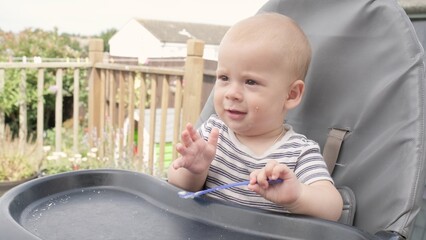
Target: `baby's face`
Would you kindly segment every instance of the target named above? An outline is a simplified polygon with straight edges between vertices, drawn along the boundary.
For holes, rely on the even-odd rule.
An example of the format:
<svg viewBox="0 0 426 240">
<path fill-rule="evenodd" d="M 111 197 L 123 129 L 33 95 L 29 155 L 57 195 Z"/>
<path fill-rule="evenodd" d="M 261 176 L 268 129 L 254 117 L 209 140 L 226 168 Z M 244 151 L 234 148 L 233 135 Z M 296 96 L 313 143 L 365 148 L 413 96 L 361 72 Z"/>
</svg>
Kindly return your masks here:
<svg viewBox="0 0 426 240">
<path fill-rule="evenodd" d="M 290 84 L 291 84 L 291 78 L 285 69 L 289 66 L 284 63 L 282 55 L 277 54 L 273 46 L 268 46 L 267 42 L 238 42 L 226 41 L 221 44 L 218 61 L 217 76 L 214 92 L 214 103 L 216 112 L 225 123 L 235 132 L 240 135 L 254 136 L 265 133 L 277 128 L 282 125 L 287 110 L 285 106 Z"/>
</svg>

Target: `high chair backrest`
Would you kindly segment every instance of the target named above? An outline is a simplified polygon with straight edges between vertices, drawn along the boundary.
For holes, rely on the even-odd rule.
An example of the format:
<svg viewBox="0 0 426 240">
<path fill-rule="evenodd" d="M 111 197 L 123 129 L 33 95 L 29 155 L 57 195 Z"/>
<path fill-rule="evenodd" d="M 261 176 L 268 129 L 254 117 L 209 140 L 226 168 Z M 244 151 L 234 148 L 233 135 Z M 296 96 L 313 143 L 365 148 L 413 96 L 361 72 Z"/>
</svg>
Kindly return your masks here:
<svg viewBox="0 0 426 240">
<path fill-rule="evenodd" d="M 425 66 L 423 60 L 424 53 L 409 19 L 404 11 L 395 0 L 271 0 L 264 5 L 260 11 L 276 12 L 289 16 L 298 22 L 309 38 L 313 51 L 313 56 L 306 82 L 306 90 L 302 103 L 288 114 L 286 121 L 297 131 L 316 141 L 323 147 L 331 128 L 347 130 L 342 144 L 336 166 L 332 175 L 337 186 L 348 186 L 355 194 L 357 207 L 353 225 L 372 234 L 381 231 L 396 232 L 405 237 L 409 235 L 412 223 L 418 211 L 424 184 L 425 140 Z M 210 96 L 208 103 L 204 107 L 199 122 L 207 118 L 214 111 Z"/>
</svg>

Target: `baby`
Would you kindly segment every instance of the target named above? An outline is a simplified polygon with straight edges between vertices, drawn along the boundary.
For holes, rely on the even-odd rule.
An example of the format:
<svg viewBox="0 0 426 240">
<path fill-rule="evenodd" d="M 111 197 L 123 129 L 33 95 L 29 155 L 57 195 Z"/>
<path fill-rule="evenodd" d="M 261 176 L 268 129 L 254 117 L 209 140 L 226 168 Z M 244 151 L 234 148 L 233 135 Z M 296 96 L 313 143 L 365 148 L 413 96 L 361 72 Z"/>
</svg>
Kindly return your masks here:
<svg viewBox="0 0 426 240">
<path fill-rule="evenodd" d="M 300 104 L 304 90 L 304 83 L 311 57 L 311 49 L 307 38 L 298 25 L 291 18 L 275 13 L 262 13 L 238 22 L 226 33 L 219 47 L 217 78 L 214 88 L 214 106 L 216 112 L 197 131 L 189 123 L 182 133 L 181 142 L 176 147 L 181 156 L 172 163 L 168 173 L 168 182 L 188 191 L 198 191 L 205 187 L 210 188 L 220 185 L 250 179 L 249 186 L 241 188 L 234 188 L 212 193 L 212 196 L 244 205 L 270 210 L 303 214 L 330 220 L 338 220 L 342 210 L 342 198 L 334 186 L 332 178 L 329 174 L 317 143 L 294 131 L 290 125 L 283 124 L 288 111 Z M 282 183 L 271 185 L 268 180 L 283 179 Z"/>
</svg>

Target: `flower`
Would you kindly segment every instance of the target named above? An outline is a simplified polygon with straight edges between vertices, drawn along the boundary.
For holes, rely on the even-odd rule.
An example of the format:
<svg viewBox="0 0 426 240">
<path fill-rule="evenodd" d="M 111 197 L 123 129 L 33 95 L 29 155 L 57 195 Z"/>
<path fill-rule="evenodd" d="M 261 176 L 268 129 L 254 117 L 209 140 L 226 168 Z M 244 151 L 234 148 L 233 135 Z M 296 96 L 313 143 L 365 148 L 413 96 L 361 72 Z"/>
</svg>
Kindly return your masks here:
<svg viewBox="0 0 426 240">
<path fill-rule="evenodd" d="M 54 155 L 49 155 L 51 156 L 47 156 L 47 160 L 51 161 L 56 160 L 60 159 L 59 158 L 58 156 Z"/>
<path fill-rule="evenodd" d="M 51 146 L 47 145 L 45 146 L 43 146 L 43 152 L 46 153 L 50 151 L 51 150 Z"/>
<path fill-rule="evenodd" d="M 51 85 L 48 89 L 47 91 L 50 93 L 55 94 L 56 94 L 56 93 L 58 90 L 58 86 L 56 85 Z"/>
</svg>

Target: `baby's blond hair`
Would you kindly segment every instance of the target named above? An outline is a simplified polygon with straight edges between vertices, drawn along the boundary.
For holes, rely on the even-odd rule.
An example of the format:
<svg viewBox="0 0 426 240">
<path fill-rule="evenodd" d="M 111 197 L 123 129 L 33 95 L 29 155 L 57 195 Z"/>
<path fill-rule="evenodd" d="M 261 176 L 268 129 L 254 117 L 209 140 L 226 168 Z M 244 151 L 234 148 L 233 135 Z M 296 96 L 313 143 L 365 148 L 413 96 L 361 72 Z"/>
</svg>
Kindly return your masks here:
<svg viewBox="0 0 426 240">
<path fill-rule="evenodd" d="M 279 54 L 283 54 L 283 58 L 293 71 L 295 79 L 305 80 L 311 59 L 311 48 L 308 40 L 302 29 L 299 26 L 294 20 L 284 15 L 276 13 L 261 13 L 245 19 L 237 23 L 229 29 L 222 40 L 222 42 L 232 38 L 232 41 L 269 41 L 273 43 Z"/>
</svg>

